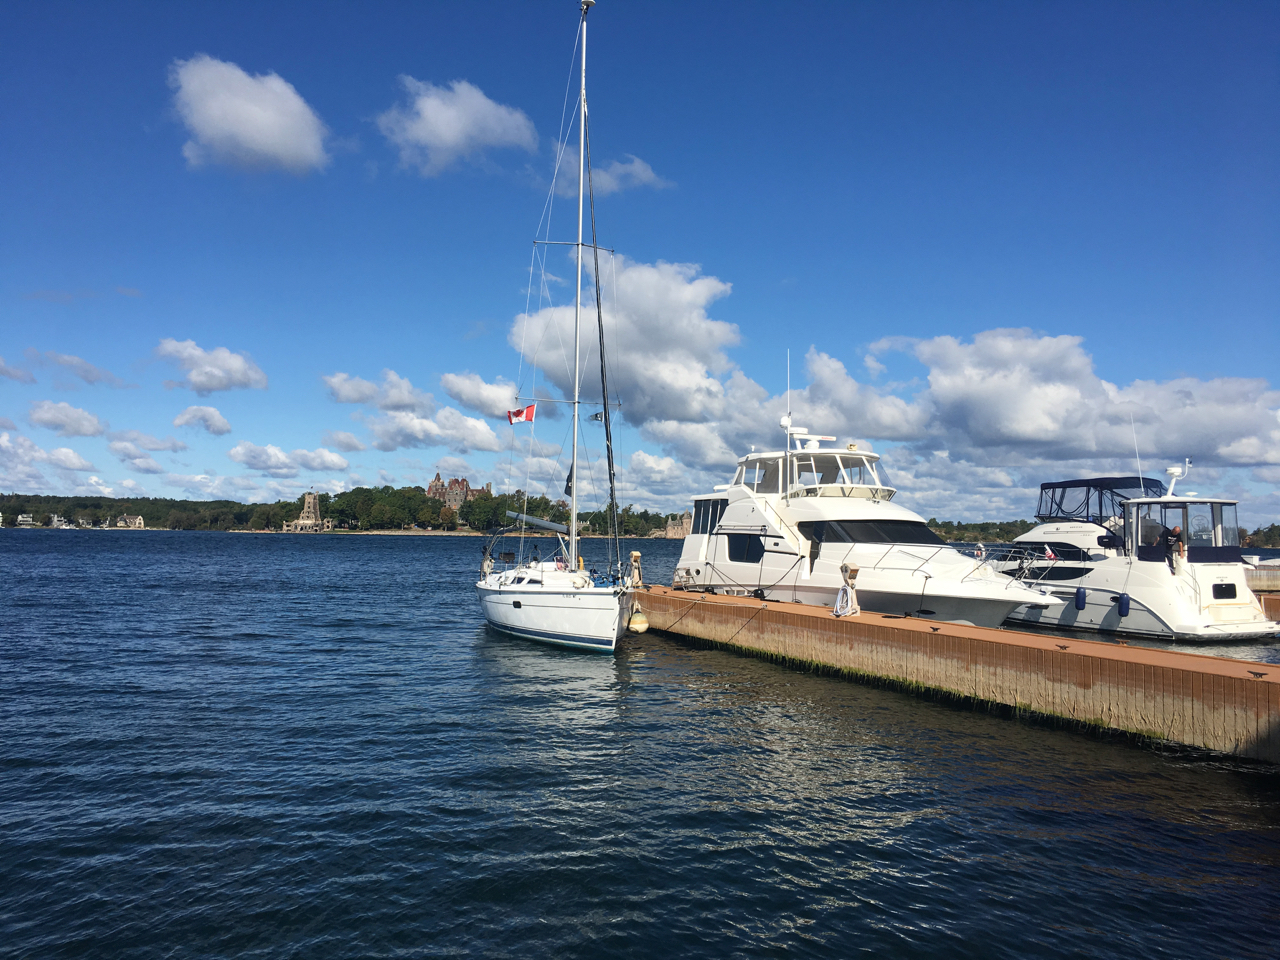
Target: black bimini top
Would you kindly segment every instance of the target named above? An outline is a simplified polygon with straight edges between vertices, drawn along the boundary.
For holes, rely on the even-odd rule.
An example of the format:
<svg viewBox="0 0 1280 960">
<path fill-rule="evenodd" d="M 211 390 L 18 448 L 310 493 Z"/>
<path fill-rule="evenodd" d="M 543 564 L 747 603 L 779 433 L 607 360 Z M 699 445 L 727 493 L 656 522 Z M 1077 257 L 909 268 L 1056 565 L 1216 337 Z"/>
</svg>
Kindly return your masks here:
<svg viewBox="0 0 1280 960">
<path fill-rule="evenodd" d="M 1132 498 L 1165 496 L 1166 488 L 1160 480 L 1134 477 L 1103 477 L 1042 483 L 1036 517 L 1043 522 L 1054 520 L 1081 520 L 1097 522 L 1122 515 L 1121 503 Z"/>
</svg>

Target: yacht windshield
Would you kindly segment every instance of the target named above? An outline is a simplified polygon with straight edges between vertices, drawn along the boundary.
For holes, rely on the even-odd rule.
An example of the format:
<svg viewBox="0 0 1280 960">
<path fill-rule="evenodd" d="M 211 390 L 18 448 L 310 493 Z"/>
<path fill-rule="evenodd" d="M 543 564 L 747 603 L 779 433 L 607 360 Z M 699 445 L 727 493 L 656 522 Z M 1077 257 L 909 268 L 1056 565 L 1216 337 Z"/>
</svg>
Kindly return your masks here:
<svg viewBox="0 0 1280 960">
<path fill-rule="evenodd" d="M 786 497 L 843 497 L 888 500 L 897 492 L 887 485 L 883 471 L 877 476 L 877 469 L 865 456 L 852 453 L 822 453 L 807 451 L 798 451 L 790 456 L 790 478 L 786 491 Z"/>
<path fill-rule="evenodd" d="M 740 483 L 752 490 L 759 493 L 780 493 L 781 464 L 779 460 L 775 459 L 748 461 L 734 481 Z"/>
</svg>

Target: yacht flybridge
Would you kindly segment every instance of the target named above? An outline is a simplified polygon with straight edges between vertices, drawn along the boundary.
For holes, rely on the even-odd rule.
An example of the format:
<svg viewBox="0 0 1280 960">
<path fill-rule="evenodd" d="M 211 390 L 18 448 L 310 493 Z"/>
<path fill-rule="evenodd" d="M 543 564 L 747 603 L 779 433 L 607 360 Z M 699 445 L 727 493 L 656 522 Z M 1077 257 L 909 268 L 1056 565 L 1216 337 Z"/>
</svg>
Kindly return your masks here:
<svg viewBox="0 0 1280 960">
<path fill-rule="evenodd" d="M 1277 634 L 1280 625 L 1267 619 L 1245 580 L 1235 500 L 1175 495 L 1173 489 L 1190 467 L 1189 459 L 1185 466 L 1169 468 L 1170 488 L 1157 480 L 1134 477 L 1107 477 L 1043 483 L 1036 515 L 1041 524 L 1019 538 L 996 558 L 997 566 L 1014 579 L 1045 590 L 1066 602 L 1052 609 L 1031 605 L 1014 610 L 1009 622 L 1188 641 L 1220 641 L 1257 639 Z"/>
<path fill-rule="evenodd" d="M 1058 597 L 998 573 L 991 565 L 962 554 L 932 533 L 920 516 L 891 501 L 896 493 L 877 454 L 850 444 L 843 448 L 823 447 L 837 438 L 812 434 L 783 417 L 786 449 L 740 457 L 732 482 L 694 500 L 693 532 L 686 539 L 672 584 L 676 588 L 831 606 L 845 581 L 844 569 L 856 569 L 857 598 L 863 610 L 986 626 L 998 626 L 1016 607 L 1033 606 L 1051 609 L 1064 605 Z"/>
</svg>

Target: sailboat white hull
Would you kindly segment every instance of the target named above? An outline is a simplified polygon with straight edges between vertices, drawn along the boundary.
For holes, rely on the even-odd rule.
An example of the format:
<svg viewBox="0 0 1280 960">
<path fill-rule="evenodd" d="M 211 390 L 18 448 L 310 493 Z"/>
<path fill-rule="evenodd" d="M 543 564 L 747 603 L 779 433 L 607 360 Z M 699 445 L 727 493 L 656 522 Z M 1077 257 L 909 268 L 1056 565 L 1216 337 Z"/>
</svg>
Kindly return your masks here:
<svg viewBox="0 0 1280 960">
<path fill-rule="evenodd" d="M 512 571 L 492 574 L 476 584 L 477 593 L 485 620 L 490 627 L 517 637 L 563 647 L 600 652 L 612 652 L 626 628 L 630 605 L 630 592 L 615 586 L 596 586 L 583 573 L 573 574 L 565 571 L 545 570 L 538 581 L 528 576 L 529 571 Z"/>
</svg>

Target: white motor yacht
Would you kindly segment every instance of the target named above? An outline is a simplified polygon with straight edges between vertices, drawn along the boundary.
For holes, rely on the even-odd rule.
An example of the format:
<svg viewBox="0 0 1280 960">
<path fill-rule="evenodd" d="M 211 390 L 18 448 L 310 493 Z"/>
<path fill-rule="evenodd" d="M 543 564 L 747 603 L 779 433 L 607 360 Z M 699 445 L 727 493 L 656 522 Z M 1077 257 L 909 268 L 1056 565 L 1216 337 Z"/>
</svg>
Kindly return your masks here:
<svg viewBox="0 0 1280 960">
<path fill-rule="evenodd" d="M 783 417 L 786 449 L 742 456 L 732 482 L 694 500 L 693 532 L 686 539 L 673 581 L 675 588 L 831 606 L 846 580 L 842 568 L 856 568 L 855 590 L 861 608 L 876 612 L 995 627 L 1016 608 L 1024 606 L 1062 607 L 1061 599 L 998 573 L 991 565 L 962 554 L 929 530 L 922 517 L 891 501 L 895 494 L 877 454 L 850 444 L 842 450 L 821 445 L 836 438 L 813 435 Z"/>
<path fill-rule="evenodd" d="M 1042 523 L 1014 541 L 1011 549 L 992 548 L 995 564 L 1017 581 L 1045 590 L 1065 602 L 1059 607 L 1026 606 L 1013 611 L 1008 622 L 1184 641 L 1234 641 L 1266 638 L 1280 632 L 1280 624 L 1270 621 L 1246 583 L 1235 500 L 1174 495 L 1173 488 L 1191 464 L 1170 468 L 1171 485 L 1138 477 L 1107 477 L 1042 483 L 1036 518 Z"/>
</svg>

